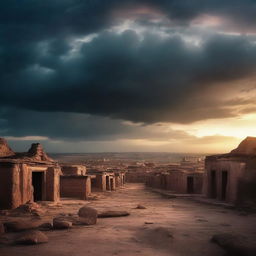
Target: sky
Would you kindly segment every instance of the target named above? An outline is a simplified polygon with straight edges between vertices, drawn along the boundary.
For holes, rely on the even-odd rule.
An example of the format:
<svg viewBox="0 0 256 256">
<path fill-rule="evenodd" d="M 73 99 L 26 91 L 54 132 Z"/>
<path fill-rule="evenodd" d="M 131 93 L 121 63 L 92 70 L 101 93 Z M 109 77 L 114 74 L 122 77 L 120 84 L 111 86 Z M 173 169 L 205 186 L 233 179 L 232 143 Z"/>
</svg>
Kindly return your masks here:
<svg viewBox="0 0 256 256">
<path fill-rule="evenodd" d="M 0 2 L 0 136 L 7 138 L 13 149 L 17 151 L 27 150 L 32 142 L 41 142 L 48 152 L 133 152 L 137 151 L 156 152 L 223 153 L 235 148 L 240 141 L 248 136 L 256 136 L 256 0 L 43 0 L 9 0 Z"/>
</svg>

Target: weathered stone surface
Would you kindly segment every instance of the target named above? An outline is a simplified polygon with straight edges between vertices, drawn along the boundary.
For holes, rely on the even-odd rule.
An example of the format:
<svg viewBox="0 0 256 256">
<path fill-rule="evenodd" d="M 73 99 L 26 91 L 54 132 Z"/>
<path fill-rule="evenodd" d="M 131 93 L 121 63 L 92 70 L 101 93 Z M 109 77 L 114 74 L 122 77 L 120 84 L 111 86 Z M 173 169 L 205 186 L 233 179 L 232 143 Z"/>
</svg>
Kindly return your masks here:
<svg viewBox="0 0 256 256">
<path fill-rule="evenodd" d="M 34 202 L 33 202 L 30 201 L 25 204 L 21 205 L 18 207 L 12 210 L 9 215 L 12 216 L 23 216 L 25 214 L 29 214 L 35 216 L 40 216 L 44 214 L 45 212 L 42 208 L 41 206 Z"/>
<path fill-rule="evenodd" d="M 15 239 L 14 243 L 18 244 L 29 245 L 33 245 L 37 244 L 44 243 L 48 242 L 48 238 L 45 234 L 40 231 L 26 231 L 21 234 Z"/>
<path fill-rule="evenodd" d="M 44 223 L 39 226 L 39 230 L 44 231 L 52 230 L 53 228 L 53 224 L 49 222 L 45 222 L 47 223 Z"/>
<path fill-rule="evenodd" d="M 93 225 L 97 223 L 97 220 L 98 214 L 96 209 L 89 207 L 85 206 L 81 208 L 80 208 L 78 212 L 79 218 L 80 221 L 85 225 Z"/>
<path fill-rule="evenodd" d="M 0 237 L 4 232 L 5 234 L 5 229 L 3 223 L 0 222 Z"/>
<path fill-rule="evenodd" d="M 54 218 L 53 221 L 53 228 L 56 229 L 68 229 L 72 227 L 72 222 L 61 220 L 57 218 Z"/>
<path fill-rule="evenodd" d="M 125 211 L 107 211 L 103 212 L 99 214 L 98 213 L 98 218 L 105 218 L 116 217 L 120 217 L 129 216 L 130 214 L 129 212 Z"/>
<path fill-rule="evenodd" d="M 45 153 L 41 144 L 39 143 L 33 143 L 27 154 L 28 157 L 34 160 L 41 161 L 48 161 L 53 162 L 53 159 L 52 159 Z"/>
<path fill-rule="evenodd" d="M 33 222 L 29 221 L 25 221 L 19 220 L 20 221 L 15 221 L 5 222 L 4 225 L 7 232 L 19 232 L 31 229 L 34 229 L 38 227 L 38 223 Z"/>
<path fill-rule="evenodd" d="M 244 154 L 248 155 L 249 154 L 256 155 L 256 137 L 248 137 L 242 141 L 237 148 L 231 151 L 231 154 Z"/>
<path fill-rule="evenodd" d="M 236 235 L 225 233 L 221 233 L 223 234 L 217 234 L 212 237 L 211 241 L 217 244 L 225 250 L 226 250 L 228 254 L 232 255 L 245 256 L 252 256 L 256 255 L 256 243 L 254 242 L 249 242 L 246 237 L 240 235 Z"/>
<path fill-rule="evenodd" d="M 8 145 L 6 140 L 4 138 L 0 138 L 0 157 L 6 157 L 13 156 L 15 154 L 12 150 Z"/>
</svg>

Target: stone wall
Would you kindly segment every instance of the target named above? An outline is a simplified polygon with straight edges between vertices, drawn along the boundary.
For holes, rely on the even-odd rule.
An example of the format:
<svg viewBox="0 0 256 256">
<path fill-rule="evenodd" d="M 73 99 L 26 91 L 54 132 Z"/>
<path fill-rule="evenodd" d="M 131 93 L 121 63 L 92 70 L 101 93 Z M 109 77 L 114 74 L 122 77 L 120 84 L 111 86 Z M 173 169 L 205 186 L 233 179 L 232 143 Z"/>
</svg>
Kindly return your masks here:
<svg viewBox="0 0 256 256">
<path fill-rule="evenodd" d="M 61 197 L 70 197 L 79 199 L 86 200 L 91 193 L 91 181 L 89 176 L 61 176 L 60 183 L 60 189 Z"/>
</svg>

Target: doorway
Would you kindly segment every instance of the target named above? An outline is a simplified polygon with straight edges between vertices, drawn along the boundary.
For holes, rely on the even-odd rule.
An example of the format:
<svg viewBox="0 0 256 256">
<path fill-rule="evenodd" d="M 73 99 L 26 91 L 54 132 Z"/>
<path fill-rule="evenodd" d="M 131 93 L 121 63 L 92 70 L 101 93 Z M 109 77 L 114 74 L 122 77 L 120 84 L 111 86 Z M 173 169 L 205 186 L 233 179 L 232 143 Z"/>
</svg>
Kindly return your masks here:
<svg viewBox="0 0 256 256">
<path fill-rule="evenodd" d="M 191 194 L 194 193 L 194 178 L 190 176 L 191 177 L 187 177 L 187 193 Z"/>
<path fill-rule="evenodd" d="M 33 191 L 33 195 L 34 201 L 42 201 L 43 199 L 43 181 L 44 173 L 42 172 L 32 172 L 32 181 Z"/>
<path fill-rule="evenodd" d="M 226 171 L 222 171 L 222 189 L 221 196 L 222 200 L 226 200 L 227 182 L 228 184 L 228 172 Z"/>
<path fill-rule="evenodd" d="M 211 198 L 215 198 L 217 197 L 217 193 L 216 180 L 216 171 L 212 170 L 211 173 L 211 180 L 210 185 L 211 183 L 210 192 L 210 196 Z"/>
<path fill-rule="evenodd" d="M 110 180 L 111 190 L 115 190 L 114 185 L 114 178 L 111 178 Z"/>
<path fill-rule="evenodd" d="M 109 176 L 106 176 L 106 190 L 110 191 L 111 189 L 110 184 L 110 180 Z"/>
</svg>

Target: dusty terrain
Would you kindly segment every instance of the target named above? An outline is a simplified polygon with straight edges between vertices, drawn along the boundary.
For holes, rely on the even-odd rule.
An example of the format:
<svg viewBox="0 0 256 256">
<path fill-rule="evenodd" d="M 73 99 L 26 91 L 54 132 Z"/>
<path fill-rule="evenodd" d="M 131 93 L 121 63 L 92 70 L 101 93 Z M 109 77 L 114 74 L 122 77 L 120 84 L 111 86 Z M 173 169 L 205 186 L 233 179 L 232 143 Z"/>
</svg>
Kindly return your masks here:
<svg viewBox="0 0 256 256">
<path fill-rule="evenodd" d="M 197 203 L 188 199 L 175 198 L 173 199 L 167 199 L 146 189 L 140 184 L 126 184 L 126 188 L 121 189 L 116 192 L 111 192 L 98 195 L 96 200 L 87 201 L 71 200 L 62 200 L 62 205 L 49 207 L 47 211 L 41 219 L 35 219 L 32 221 L 43 221 L 48 220 L 59 214 L 76 214 L 79 208 L 85 204 L 95 208 L 99 211 L 103 211 L 109 209 L 126 210 L 130 212 L 130 216 L 117 218 L 99 219 L 97 225 L 91 226 L 75 226 L 70 230 L 50 231 L 44 232 L 49 238 L 49 243 L 32 246 L 24 246 L 0 245 L 0 255 L 3 256 L 30 256 L 34 255 L 39 256 L 86 256 L 112 255 L 129 256 L 133 255 L 158 256 L 186 256 L 197 256 L 201 255 L 214 256 L 226 255 L 224 251 L 216 245 L 210 242 L 212 235 L 220 232 L 224 232 L 236 234 L 244 234 L 251 239 L 256 238 L 256 215 L 250 215 L 247 216 L 236 211 L 227 209 L 220 207 Z M 144 205 L 147 209 L 135 209 L 138 204 Z M 5 220 L 7 217 L 2 216 L 0 220 Z"/>
</svg>

